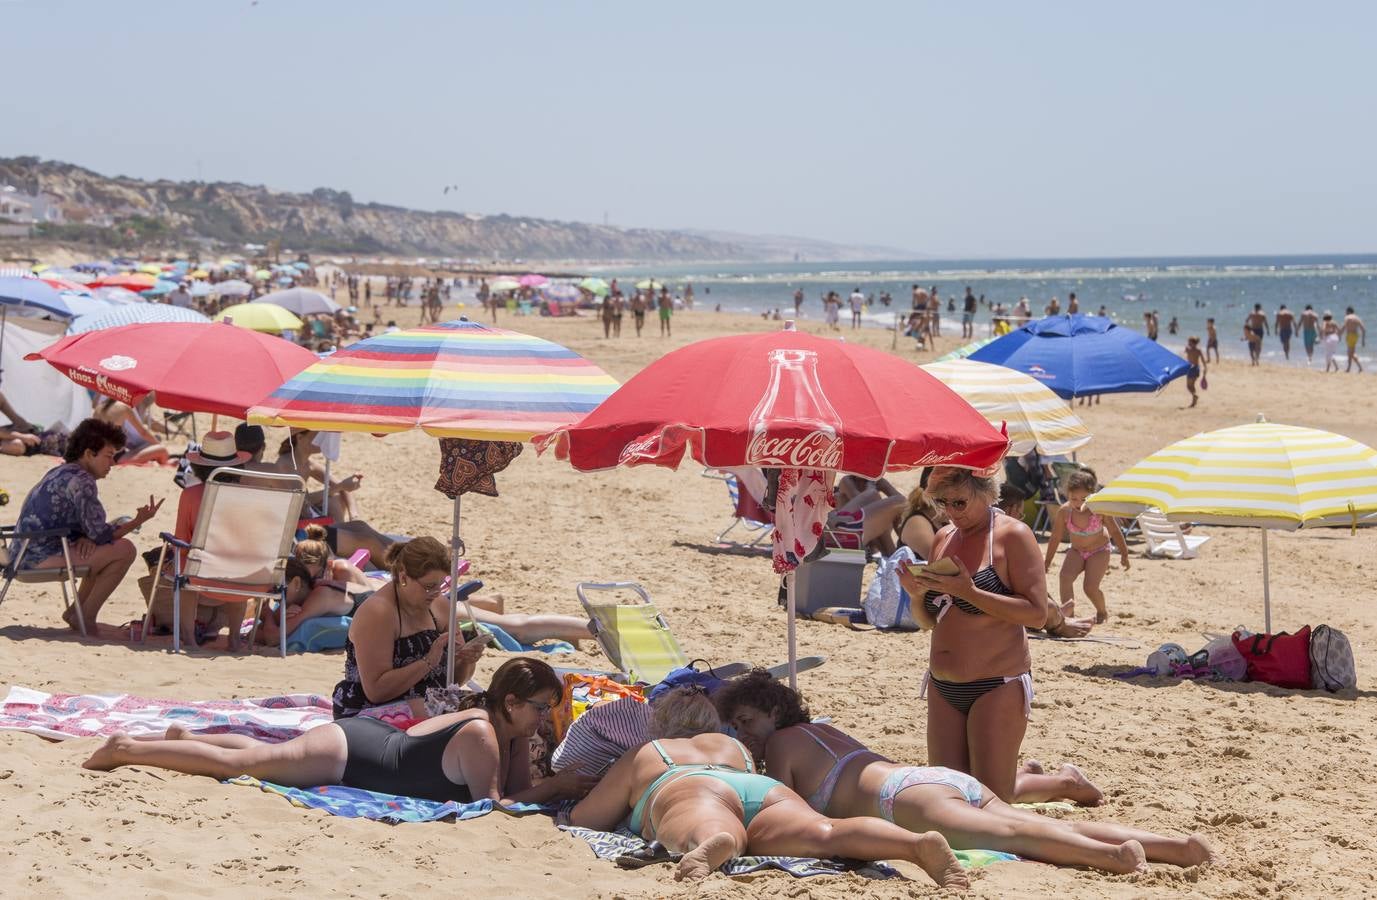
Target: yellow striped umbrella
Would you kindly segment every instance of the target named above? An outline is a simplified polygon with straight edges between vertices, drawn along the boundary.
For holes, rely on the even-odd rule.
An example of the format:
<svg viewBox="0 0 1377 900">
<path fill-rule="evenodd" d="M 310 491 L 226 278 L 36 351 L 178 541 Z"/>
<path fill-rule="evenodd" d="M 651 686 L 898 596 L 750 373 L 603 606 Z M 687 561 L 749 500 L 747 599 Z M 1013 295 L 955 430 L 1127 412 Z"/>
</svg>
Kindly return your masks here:
<svg viewBox="0 0 1377 900">
<path fill-rule="evenodd" d="M 283 331 L 295 331 L 304 327 L 303 321 L 289 311 L 271 303 L 245 303 L 228 307 L 216 315 L 216 321 L 231 321 L 238 326 L 265 333 L 279 333 Z"/>
<path fill-rule="evenodd" d="M 1036 447 L 1042 455 L 1052 456 L 1070 453 L 1086 445 L 1093 437 L 1065 399 L 1059 397 L 1038 380 L 1024 373 L 1001 366 L 964 359 L 928 363 L 920 367 L 934 376 L 963 398 L 997 428 L 1006 423 L 1011 444 L 1010 455 L 1022 455 Z"/>
<path fill-rule="evenodd" d="M 1261 421 L 1196 435 L 1168 446 L 1138 463 L 1088 499 L 1089 508 L 1098 513 L 1130 517 L 1156 506 L 1171 520 L 1231 526 L 1250 526 L 1262 529 L 1264 593 L 1267 631 L 1271 629 L 1266 530 L 1295 530 L 1302 527 L 1351 526 L 1377 514 L 1377 450 L 1344 436 L 1318 430 Z"/>
</svg>

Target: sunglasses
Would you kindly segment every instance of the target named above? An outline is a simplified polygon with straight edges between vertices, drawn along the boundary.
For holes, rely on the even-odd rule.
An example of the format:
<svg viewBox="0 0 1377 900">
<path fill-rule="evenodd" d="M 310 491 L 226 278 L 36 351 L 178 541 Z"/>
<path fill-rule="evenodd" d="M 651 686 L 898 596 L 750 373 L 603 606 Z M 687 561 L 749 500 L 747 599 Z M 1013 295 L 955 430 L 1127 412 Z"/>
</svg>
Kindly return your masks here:
<svg viewBox="0 0 1377 900">
<path fill-rule="evenodd" d="M 539 703 L 531 699 L 527 699 L 522 701 L 537 709 L 543 715 L 547 715 L 552 711 L 555 706 L 554 702 Z"/>
<path fill-rule="evenodd" d="M 949 509 L 956 512 L 963 512 L 971 502 L 967 499 L 961 499 L 949 500 L 944 498 L 932 497 L 931 500 L 934 506 L 939 509 L 945 510 Z"/>
<path fill-rule="evenodd" d="M 418 581 L 418 585 L 422 590 L 426 596 L 434 596 L 440 594 L 448 588 L 449 584 L 449 578 L 447 577 L 436 583 L 427 585 Z"/>
</svg>

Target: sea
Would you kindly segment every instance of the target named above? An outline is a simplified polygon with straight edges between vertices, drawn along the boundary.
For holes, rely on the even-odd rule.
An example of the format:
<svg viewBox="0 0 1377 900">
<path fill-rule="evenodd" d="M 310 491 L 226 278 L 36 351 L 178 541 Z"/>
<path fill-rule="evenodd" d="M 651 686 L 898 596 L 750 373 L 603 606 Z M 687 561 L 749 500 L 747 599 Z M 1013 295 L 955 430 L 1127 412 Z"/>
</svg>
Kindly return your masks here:
<svg viewBox="0 0 1377 900">
<path fill-rule="evenodd" d="M 1010 309 L 1025 295 L 1038 316 L 1052 297 L 1058 297 L 1064 312 L 1069 292 L 1076 292 L 1082 313 L 1096 313 L 1103 305 L 1109 317 L 1128 327 L 1144 330 L 1144 311 L 1157 311 L 1162 344 L 1180 350 L 1190 335 L 1205 336 L 1206 318 L 1215 317 L 1223 356 L 1247 358 L 1242 322 L 1258 302 L 1271 320 L 1282 303 L 1298 315 L 1307 304 L 1342 321 L 1345 308 L 1351 305 L 1374 334 L 1358 354 L 1365 366 L 1377 357 L 1377 254 L 1321 256 L 914 260 L 816 263 L 715 263 L 605 268 L 598 275 L 633 280 L 655 278 L 681 293 L 684 284 L 693 284 L 696 310 L 767 314 L 776 309 L 790 318 L 794 290 L 804 289 L 803 320 L 820 320 L 823 315 L 822 295 L 833 289 L 843 297 L 843 328 L 849 320 L 844 299 L 856 288 L 876 298 L 865 317 L 865 327 L 893 328 L 896 314 L 911 309 L 911 286 L 936 287 L 943 302 L 941 351 L 960 346 L 960 302 L 967 286 L 989 303 L 1002 303 Z M 1264 340 L 1264 360 L 1285 363 L 1279 339 L 1273 333 Z M 989 336 L 992 327 L 989 307 L 982 307 L 977 317 L 976 337 Z M 1291 364 L 1307 364 L 1299 336 L 1292 342 Z M 878 300 L 884 290 L 894 297 L 888 310 Z M 956 299 L 958 313 L 946 312 L 948 299 Z M 1172 318 L 1177 320 L 1176 335 L 1168 333 Z M 1316 347 L 1316 365 L 1323 366 L 1322 352 Z"/>
</svg>

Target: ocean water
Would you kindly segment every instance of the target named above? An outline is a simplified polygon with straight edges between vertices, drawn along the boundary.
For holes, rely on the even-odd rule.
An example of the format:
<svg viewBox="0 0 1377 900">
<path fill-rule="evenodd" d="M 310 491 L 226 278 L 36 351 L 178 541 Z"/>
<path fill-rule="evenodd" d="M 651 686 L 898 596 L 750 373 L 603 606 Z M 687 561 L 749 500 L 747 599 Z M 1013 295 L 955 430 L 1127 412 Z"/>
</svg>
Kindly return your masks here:
<svg viewBox="0 0 1377 900">
<path fill-rule="evenodd" d="M 802 319 L 821 320 L 823 293 L 836 289 L 844 298 L 856 287 L 877 297 L 866 318 L 866 327 L 892 327 L 895 311 L 908 312 L 913 284 L 937 288 L 943 301 L 943 351 L 960 344 L 960 302 L 968 285 L 990 303 L 1001 302 L 1009 309 L 1024 295 L 1038 316 L 1053 295 L 1065 310 L 1068 292 L 1076 292 L 1083 313 L 1094 313 L 1103 305 L 1112 319 L 1142 331 L 1144 311 L 1158 312 L 1161 343 L 1179 349 L 1192 334 L 1204 340 L 1206 319 L 1214 316 L 1224 357 L 1247 357 L 1242 324 L 1255 303 L 1261 303 L 1271 322 L 1281 303 L 1299 315 L 1307 303 L 1342 320 L 1344 308 L 1352 305 L 1373 333 L 1369 345 L 1358 352 L 1365 365 L 1377 358 L 1377 254 L 1356 256 L 1324 256 L 1001 260 L 923 260 L 840 263 L 786 263 L 714 264 L 606 269 L 598 274 L 632 280 L 651 276 L 681 291 L 683 283 L 693 283 L 696 309 L 759 313 L 777 309 L 789 316 L 796 287 L 805 291 Z M 1264 340 L 1264 359 L 1283 362 L 1281 345 L 1273 333 Z M 991 334 L 990 310 L 983 306 L 977 316 L 977 338 Z M 1299 337 L 1293 339 L 1291 361 L 1304 366 L 1305 356 Z M 877 299 L 887 289 L 895 303 L 886 311 Z M 957 299 L 957 313 L 945 312 L 948 298 Z M 1178 334 L 1168 334 L 1168 322 L 1178 319 Z M 1316 364 L 1323 366 L 1321 350 L 1316 348 Z M 843 327 L 849 319 L 844 304 Z"/>
</svg>

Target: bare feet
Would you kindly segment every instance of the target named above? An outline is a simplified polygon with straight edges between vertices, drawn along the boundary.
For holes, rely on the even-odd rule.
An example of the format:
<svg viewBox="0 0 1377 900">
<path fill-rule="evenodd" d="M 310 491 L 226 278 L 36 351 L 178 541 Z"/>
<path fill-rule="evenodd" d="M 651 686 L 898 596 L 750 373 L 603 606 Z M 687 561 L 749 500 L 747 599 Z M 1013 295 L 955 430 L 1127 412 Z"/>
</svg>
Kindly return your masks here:
<svg viewBox="0 0 1377 900">
<path fill-rule="evenodd" d="M 1039 761 L 1031 759 L 1026 759 L 1020 768 L 1020 773 L 1039 775 L 1044 774 L 1045 770 L 1043 766 Z"/>
<path fill-rule="evenodd" d="M 1182 866 L 1219 864 L 1219 856 L 1203 835 L 1197 833 L 1189 836 L 1186 840 L 1186 850 Z"/>
<path fill-rule="evenodd" d="M 964 889 L 969 888 L 969 877 L 952 850 L 946 838 L 937 831 L 929 831 L 916 836 L 917 845 L 912 860 L 941 887 Z"/>
<path fill-rule="evenodd" d="M 697 847 L 683 855 L 675 875 L 677 881 L 703 879 L 717 870 L 737 853 L 736 838 L 730 832 L 719 832 L 703 842 Z"/>
<path fill-rule="evenodd" d="M 80 634 L 81 632 L 81 627 L 77 617 L 77 608 L 74 604 L 63 611 L 62 618 L 71 630 Z M 94 623 L 88 620 L 86 623 L 88 633 L 94 629 Z"/>
<path fill-rule="evenodd" d="M 1058 774 L 1067 780 L 1068 787 L 1062 796 L 1082 806 L 1099 806 L 1103 801 L 1103 794 L 1076 765 L 1065 763 L 1061 767 Z"/>
<path fill-rule="evenodd" d="M 1108 621 L 1108 613 L 1104 610 L 1097 610 L 1094 620 L 1096 624 L 1102 624 Z"/>
<path fill-rule="evenodd" d="M 1126 874 L 1148 871 L 1145 852 L 1141 844 L 1135 840 L 1129 840 L 1118 846 L 1112 854 L 1113 861 L 1108 870 L 1117 874 Z"/>
<path fill-rule="evenodd" d="M 164 740 L 178 740 L 187 739 L 191 733 L 183 726 L 174 724 L 169 726 L 165 733 Z"/>
<path fill-rule="evenodd" d="M 82 764 L 85 769 L 100 771 L 109 771 L 121 765 L 122 755 L 133 740 L 128 735 L 117 734 L 110 737 L 105 744 L 94 753 Z"/>
</svg>

